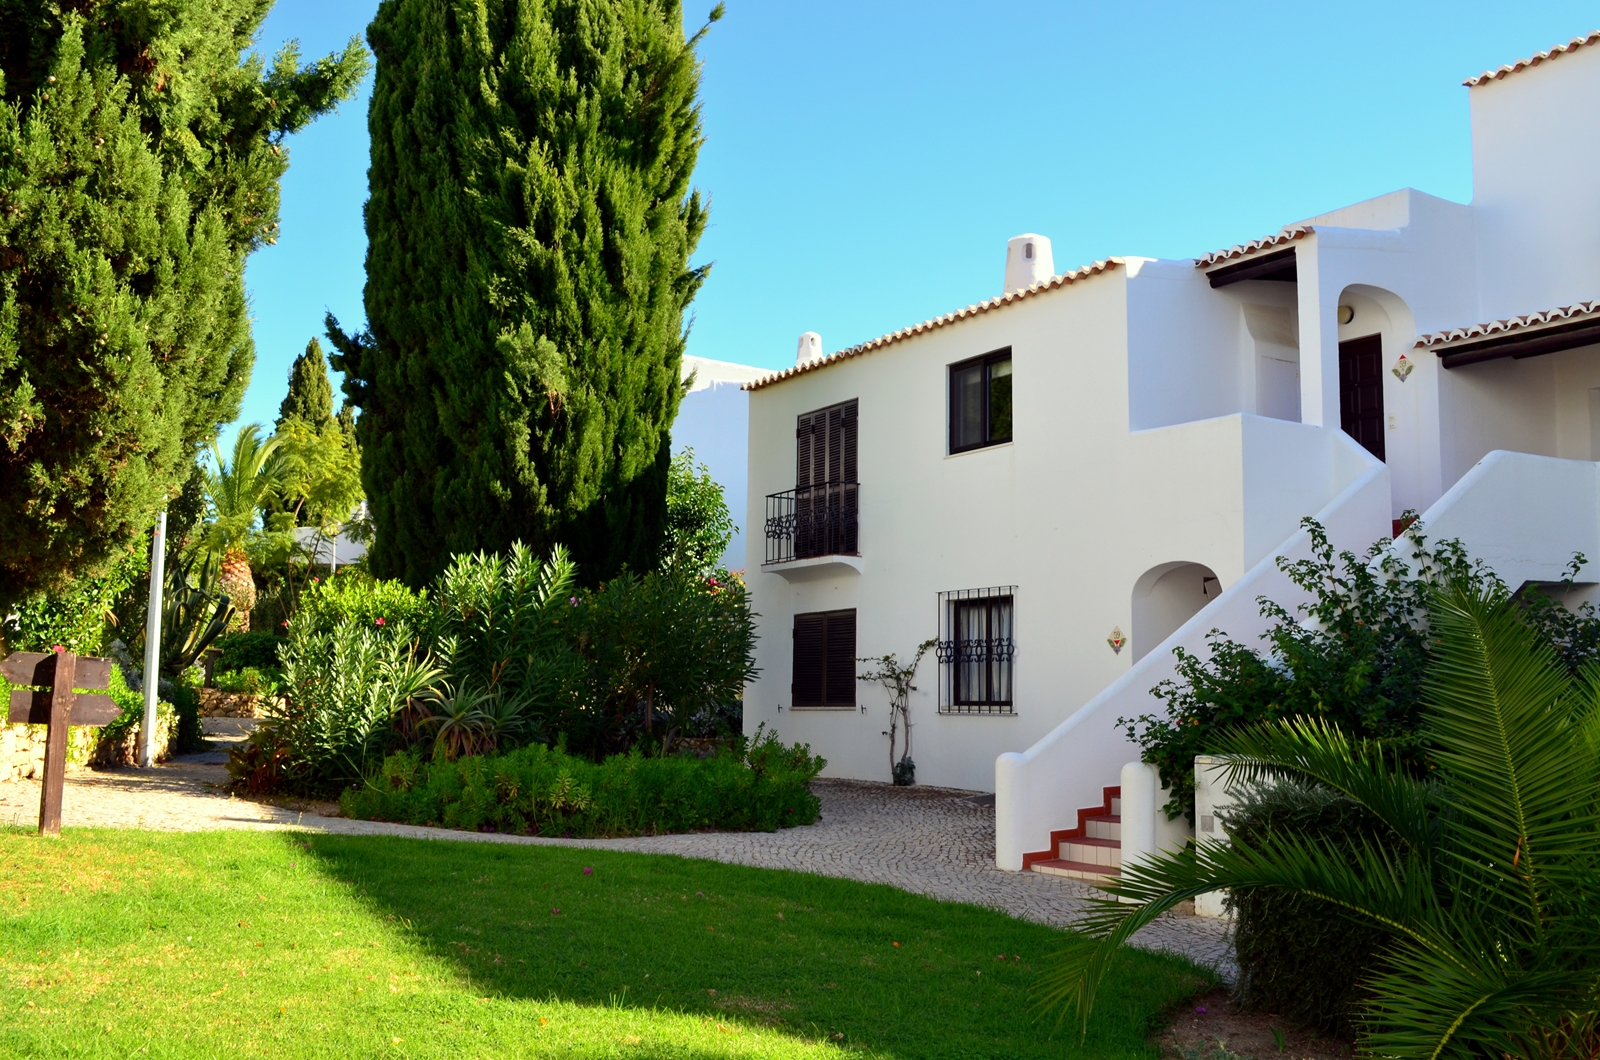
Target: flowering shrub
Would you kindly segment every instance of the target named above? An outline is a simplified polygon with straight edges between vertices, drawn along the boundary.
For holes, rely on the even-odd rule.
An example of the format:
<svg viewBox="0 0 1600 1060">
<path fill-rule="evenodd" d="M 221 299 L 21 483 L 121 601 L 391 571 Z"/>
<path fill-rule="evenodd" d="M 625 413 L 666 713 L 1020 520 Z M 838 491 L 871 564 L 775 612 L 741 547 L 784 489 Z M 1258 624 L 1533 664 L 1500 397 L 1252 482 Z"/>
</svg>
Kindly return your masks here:
<svg viewBox="0 0 1600 1060">
<path fill-rule="evenodd" d="M 739 731 L 743 686 L 753 673 L 753 622 L 743 581 L 724 570 L 706 574 L 678 561 L 641 577 L 625 574 L 591 591 L 577 588 L 574 565 L 560 547 L 545 563 L 519 544 L 506 555 L 459 555 L 426 592 L 413 592 L 398 584 L 345 575 L 309 590 L 280 648 L 286 696 L 237 764 L 236 777 L 254 791 L 284 785 L 328 791 L 361 778 L 385 754 L 405 747 L 441 759 L 470 758 L 561 738 L 566 748 L 595 760 L 636 747 L 653 750 L 680 736 L 714 736 Z"/>
</svg>

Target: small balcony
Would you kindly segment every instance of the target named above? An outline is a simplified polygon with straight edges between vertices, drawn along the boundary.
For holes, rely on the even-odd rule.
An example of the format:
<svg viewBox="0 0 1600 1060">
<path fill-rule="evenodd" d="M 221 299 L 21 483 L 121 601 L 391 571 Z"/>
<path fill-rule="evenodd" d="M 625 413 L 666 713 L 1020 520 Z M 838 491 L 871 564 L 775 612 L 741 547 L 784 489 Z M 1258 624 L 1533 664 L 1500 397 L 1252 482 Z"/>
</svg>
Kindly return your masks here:
<svg viewBox="0 0 1600 1060">
<path fill-rule="evenodd" d="M 828 561 L 846 556 L 843 565 L 859 572 L 858 526 L 859 484 L 855 482 L 831 482 L 811 487 L 794 489 L 766 496 L 765 566 L 792 564 L 825 573 L 825 569 L 836 565 Z"/>
</svg>

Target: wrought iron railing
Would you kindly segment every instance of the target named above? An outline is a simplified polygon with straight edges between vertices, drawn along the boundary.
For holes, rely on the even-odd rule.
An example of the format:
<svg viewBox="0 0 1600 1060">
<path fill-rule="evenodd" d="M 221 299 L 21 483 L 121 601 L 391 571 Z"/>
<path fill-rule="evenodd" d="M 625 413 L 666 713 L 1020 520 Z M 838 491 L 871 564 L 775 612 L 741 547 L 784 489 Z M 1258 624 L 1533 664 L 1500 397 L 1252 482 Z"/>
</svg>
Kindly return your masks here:
<svg viewBox="0 0 1600 1060">
<path fill-rule="evenodd" d="M 940 636 L 936 648 L 940 674 L 940 714 L 1011 714 L 1015 712 L 1015 612 L 1016 586 L 998 586 L 939 593 Z"/>
<path fill-rule="evenodd" d="M 767 496 L 765 531 L 766 542 L 765 563 L 778 563 L 821 556 L 859 554 L 858 537 L 859 484 L 854 482 L 832 482 L 816 486 L 785 491 Z"/>
</svg>

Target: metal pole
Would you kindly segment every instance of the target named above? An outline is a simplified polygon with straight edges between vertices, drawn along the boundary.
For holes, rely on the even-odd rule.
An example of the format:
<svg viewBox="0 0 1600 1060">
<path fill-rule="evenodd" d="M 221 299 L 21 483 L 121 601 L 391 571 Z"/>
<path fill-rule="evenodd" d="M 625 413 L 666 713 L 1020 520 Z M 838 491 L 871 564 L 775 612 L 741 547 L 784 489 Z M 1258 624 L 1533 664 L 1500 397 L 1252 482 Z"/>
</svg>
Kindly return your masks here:
<svg viewBox="0 0 1600 1060">
<path fill-rule="evenodd" d="M 147 768 L 154 765 L 156 756 L 155 741 L 164 578 L 165 545 L 167 525 L 167 513 L 163 510 L 158 516 L 152 540 L 143 686 L 145 711 L 142 728 L 140 760 L 142 766 Z"/>
</svg>

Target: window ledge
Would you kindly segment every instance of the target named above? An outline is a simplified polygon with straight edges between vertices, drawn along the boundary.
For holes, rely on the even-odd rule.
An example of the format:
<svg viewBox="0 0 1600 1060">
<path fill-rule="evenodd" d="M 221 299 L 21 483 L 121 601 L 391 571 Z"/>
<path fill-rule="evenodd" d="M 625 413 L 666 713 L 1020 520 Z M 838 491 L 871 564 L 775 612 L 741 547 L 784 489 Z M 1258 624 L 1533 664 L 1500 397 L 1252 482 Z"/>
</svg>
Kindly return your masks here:
<svg viewBox="0 0 1600 1060">
<path fill-rule="evenodd" d="M 825 712 L 854 712 L 858 709 L 857 705 L 853 704 L 848 706 L 804 705 L 793 705 L 787 708 L 791 711 L 806 712 L 814 711 Z"/>
<path fill-rule="evenodd" d="M 863 558 L 858 555 L 830 555 L 762 564 L 761 571 L 778 574 L 791 582 L 805 581 L 850 574 L 859 576 L 863 570 Z"/>
<path fill-rule="evenodd" d="M 990 452 L 1000 449 L 1012 448 L 1015 444 L 1014 439 L 969 448 L 954 452 L 947 451 L 944 460 L 956 459 L 981 453 Z"/>
</svg>

